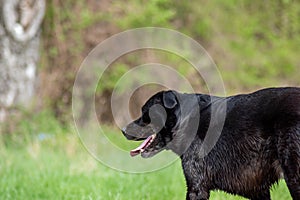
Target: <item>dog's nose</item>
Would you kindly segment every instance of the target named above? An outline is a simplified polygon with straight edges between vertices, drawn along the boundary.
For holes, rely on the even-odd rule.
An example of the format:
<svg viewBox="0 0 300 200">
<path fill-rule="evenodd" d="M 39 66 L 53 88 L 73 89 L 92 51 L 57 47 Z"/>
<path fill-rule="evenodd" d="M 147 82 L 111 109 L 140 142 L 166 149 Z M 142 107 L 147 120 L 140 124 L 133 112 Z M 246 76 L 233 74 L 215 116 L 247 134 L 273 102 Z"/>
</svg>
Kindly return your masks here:
<svg viewBox="0 0 300 200">
<path fill-rule="evenodd" d="M 121 130 L 123 134 L 126 134 L 126 127 L 123 127 Z"/>
</svg>

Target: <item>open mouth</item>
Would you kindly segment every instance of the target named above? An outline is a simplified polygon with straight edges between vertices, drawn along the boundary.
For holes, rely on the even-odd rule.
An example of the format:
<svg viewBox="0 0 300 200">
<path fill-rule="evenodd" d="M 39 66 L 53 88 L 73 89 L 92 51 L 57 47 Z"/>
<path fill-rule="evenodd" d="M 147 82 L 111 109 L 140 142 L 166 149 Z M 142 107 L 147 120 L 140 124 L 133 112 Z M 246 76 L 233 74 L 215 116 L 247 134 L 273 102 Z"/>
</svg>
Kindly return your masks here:
<svg viewBox="0 0 300 200">
<path fill-rule="evenodd" d="M 156 136 L 156 134 L 154 134 L 150 136 L 145 140 L 144 141 L 141 145 L 134 149 L 130 151 L 130 154 L 132 157 L 138 155 L 143 152 L 144 152 L 146 148 L 150 146 L 154 140 Z"/>
</svg>

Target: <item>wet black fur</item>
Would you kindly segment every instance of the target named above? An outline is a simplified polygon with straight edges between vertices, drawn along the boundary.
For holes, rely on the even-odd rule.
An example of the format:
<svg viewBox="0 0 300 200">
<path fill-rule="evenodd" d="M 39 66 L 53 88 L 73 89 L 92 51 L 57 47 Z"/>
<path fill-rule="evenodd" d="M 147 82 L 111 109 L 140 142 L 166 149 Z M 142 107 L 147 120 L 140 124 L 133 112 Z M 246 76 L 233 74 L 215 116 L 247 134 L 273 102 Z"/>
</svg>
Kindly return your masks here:
<svg viewBox="0 0 300 200">
<path fill-rule="evenodd" d="M 142 156 L 149 157 L 164 149 L 170 149 L 177 153 L 180 143 L 184 143 L 184 137 L 176 135 L 176 127 L 180 118 L 179 106 L 186 106 L 193 108 L 195 105 L 191 99 L 196 96 L 200 109 L 200 119 L 197 134 L 189 148 L 181 155 L 182 165 L 186 180 L 187 188 L 186 199 L 194 200 L 209 199 L 210 191 L 219 189 L 232 194 L 237 194 L 250 199 L 270 199 L 270 187 L 283 176 L 293 199 L 300 200 L 300 88 L 269 88 L 252 93 L 233 96 L 225 98 L 208 96 L 203 94 L 183 94 L 173 91 L 162 91 L 150 98 L 142 108 L 142 117 L 127 126 L 123 131 L 124 135 L 131 140 L 137 140 L 144 139 L 148 136 L 155 133 L 154 129 L 136 132 L 135 125 L 144 126 L 150 123 L 149 116 L 149 108 L 155 104 L 162 105 L 166 110 L 167 118 L 164 126 L 153 143 Z M 219 139 L 213 149 L 203 159 L 198 155 L 211 118 L 211 102 L 223 102 L 227 102 L 226 120 Z M 179 97 L 185 103 L 179 105 L 178 101 Z M 184 132 L 185 136 L 190 132 Z"/>
</svg>

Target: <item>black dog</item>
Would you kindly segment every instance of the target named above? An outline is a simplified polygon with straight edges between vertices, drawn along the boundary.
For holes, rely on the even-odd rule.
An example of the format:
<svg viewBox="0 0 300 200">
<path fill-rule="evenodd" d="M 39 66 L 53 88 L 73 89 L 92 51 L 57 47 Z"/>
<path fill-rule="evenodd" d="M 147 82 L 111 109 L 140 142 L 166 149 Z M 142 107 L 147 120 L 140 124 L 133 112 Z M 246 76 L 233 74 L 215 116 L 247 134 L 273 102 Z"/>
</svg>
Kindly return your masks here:
<svg viewBox="0 0 300 200">
<path fill-rule="evenodd" d="M 252 199 L 270 199 L 270 188 L 283 175 L 293 199 L 300 200 L 300 88 L 289 88 L 271 88 L 262 90 L 249 94 L 238 95 L 225 98 L 199 94 L 183 94 L 173 91 L 162 91 L 151 97 L 142 108 L 142 116 L 121 130 L 128 140 L 145 140 L 139 147 L 131 151 L 132 156 L 140 154 L 144 157 L 150 157 L 164 149 L 170 149 L 180 155 L 188 189 L 186 199 L 209 199 L 210 190 L 220 189 L 233 194 L 237 194 Z M 205 143 L 206 137 L 216 138 L 216 143 L 210 140 Z M 156 105 L 157 109 L 150 110 Z"/>
</svg>

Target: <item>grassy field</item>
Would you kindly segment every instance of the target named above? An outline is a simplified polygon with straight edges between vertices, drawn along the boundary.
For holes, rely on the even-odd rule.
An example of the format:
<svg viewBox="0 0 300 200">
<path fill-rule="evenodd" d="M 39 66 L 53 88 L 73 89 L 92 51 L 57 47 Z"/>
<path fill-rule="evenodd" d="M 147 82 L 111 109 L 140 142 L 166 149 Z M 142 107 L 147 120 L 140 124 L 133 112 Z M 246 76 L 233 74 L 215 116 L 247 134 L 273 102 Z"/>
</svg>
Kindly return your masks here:
<svg viewBox="0 0 300 200">
<path fill-rule="evenodd" d="M 31 134 L 18 134 L 10 135 L 0 134 L 0 199 L 8 200 L 43 199 L 89 199 L 99 200 L 122 199 L 126 200 L 133 199 L 145 199 L 154 200 L 169 199 L 174 200 L 185 199 L 185 183 L 179 160 L 170 166 L 155 172 L 140 174 L 135 174 L 123 173 L 104 166 L 92 158 L 89 154 L 83 147 L 76 134 L 71 131 L 52 127 L 58 125 L 46 119 L 47 125 L 42 122 L 38 123 L 34 120 L 42 120 L 38 117 L 28 124 L 19 125 L 21 129 Z M 280 181 L 279 185 L 274 186 L 272 193 L 272 199 L 277 200 L 286 200 L 291 199 L 284 181 Z M 222 192 L 212 192 L 211 199 L 216 200 L 226 199 L 233 200 L 244 199 L 239 197 L 226 194 Z M 38 128 L 45 132 L 53 132 L 49 135 L 33 134 Z M 117 134 L 119 133 L 111 129 L 111 134 Z"/>
</svg>

